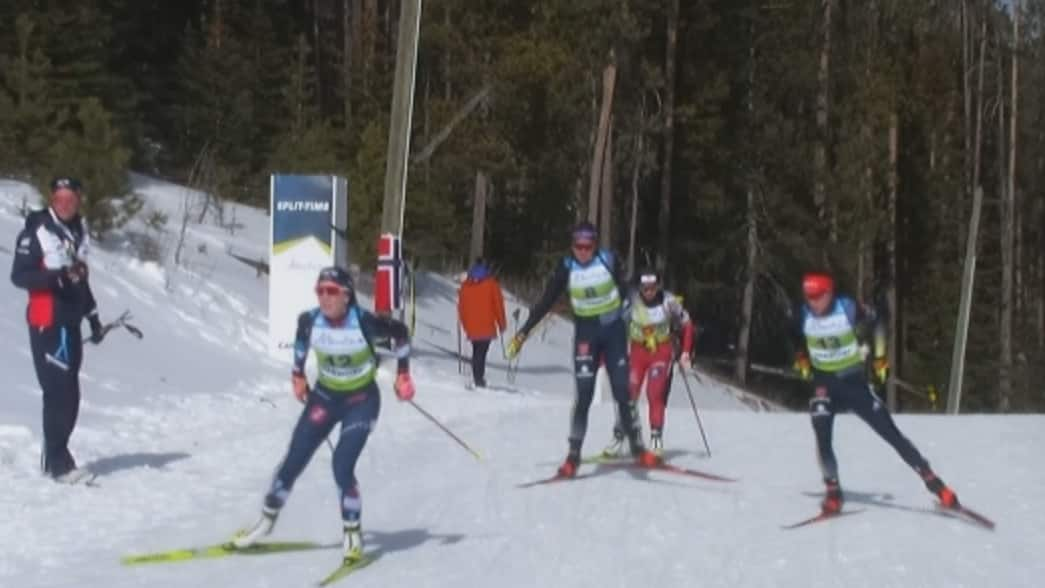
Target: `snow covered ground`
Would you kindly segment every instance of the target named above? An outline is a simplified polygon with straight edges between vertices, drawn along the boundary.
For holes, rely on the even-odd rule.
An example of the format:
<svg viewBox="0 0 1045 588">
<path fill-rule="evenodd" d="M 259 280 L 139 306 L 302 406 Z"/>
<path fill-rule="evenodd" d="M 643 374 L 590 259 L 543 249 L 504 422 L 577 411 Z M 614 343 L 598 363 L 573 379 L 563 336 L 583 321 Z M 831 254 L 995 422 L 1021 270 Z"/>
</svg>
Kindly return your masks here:
<svg viewBox="0 0 1045 588">
<path fill-rule="evenodd" d="M 368 549 L 380 551 L 380 561 L 343 581 L 344 586 L 737 586 L 744 587 L 1039 586 L 1045 574 L 1045 519 L 1036 501 L 1045 496 L 1045 418 L 1038 416 L 900 416 L 897 421 L 964 501 L 998 520 L 995 533 L 938 514 L 917 477 L 857 419 L 845 415 L 836 421 L 836 445 L 850 507 L 863 513 L 791 532 L 779 527 L 815 512 L 820 486 L 808 417 L 800 414 L 751 412 L 723 384 L 693 385 L 714 456 L 707 457 L 678 377 L 669 410 L 666 440 L 672 462 L 741 479 L 733 485 L 656 472 L 584 467 L 595 475 L 567 483 L 519 490 L 516 484 L 549 475 L 563 458 L 572 393 L 569 325 L 556 319 L 526 344 L 517 381 L 507 384 L 497 344 L 491 352 L 490 391 L 467 390 L 458 371 L 454 283 L 428 273 L 420 279 L 414 367 L 419 402 L 485 455 L 479 463 L 412 409 L 385 393 L 381 420 L 358 465 Z M 218 543 L 252 519 L 300 409 L 290 394 L 287 364 L 265 357 L 267 279 L 225 253 L 257 258 L 266 254 L 268 220 L 264 213 L 239 206 L 235 234 L 210 222 L 189 226 L 182 268 L 135 260 L 116 238 L 92 255 L 92 279 L 104 321 L 129 308 L 146 337 L 142 341 L 116 331 L 100 346 L 88 348 L 82 378 L 84 402 L 70 449 L 98 475 L 99 488 L 59 486 L 39 476 L 39 392 L 29 358 L 22 292 L 0 280 L 5 312 L 0 313 L 0 367 L 7 385 L 0 402 L 0 587 L 311 586 L 339 560 L 339 516 L 328 451 L 322 447 L 295 489 L 272 538 L 330 543 L 330 550 L 127 567 L 118 562 L 122 555 Z M 133 176 L 149 207 L 169 212 L 168 236 L 158 236 L 170 258 L 182 200 L 195 194 L 170 184 Z M 9 268 L 25 185 L 0 181 L 0 265 Z M 609 438 L 613 406 L 605 401 L 593 407 L 586 451 L 597 452 Z M 392 375 L 385 370 L 378 381 L 388 392 Z"/>
</svg>

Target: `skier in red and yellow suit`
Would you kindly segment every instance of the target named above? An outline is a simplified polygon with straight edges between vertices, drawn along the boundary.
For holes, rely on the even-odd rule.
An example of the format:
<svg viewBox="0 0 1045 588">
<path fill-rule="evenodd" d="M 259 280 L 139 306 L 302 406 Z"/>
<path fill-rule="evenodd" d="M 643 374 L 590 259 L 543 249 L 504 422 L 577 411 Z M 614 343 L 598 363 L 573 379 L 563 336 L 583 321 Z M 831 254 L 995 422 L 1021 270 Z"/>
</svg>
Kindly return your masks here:
<svg viewBox="0 0 1045 588">
<path fill-rule="evenodd" d="M 637 403 L 644 380 L 649 406 L 649 423 L 651 431 L 650 448 L 659 454 L 664 450 L 662 438 L 665 416 L 665 409 L 671 383 L 671 368 L 674 355 L 673 337 L 677 334 L 681 336 L 681 354 L 678 359 L 683 369 L 690 369 L 694 330 L 693 323 L 678 297 L 663 289 L 656 274 L 652 272 L 643 272 L 640 277 L 638 294 L 632 297 L 628 334 L 630 346 L 629 355 L 630 363 L 629 386 L 630 400 Z M 614 427 L 614 442 L 603 452 L 607 457 L 619 454 L 624 439 L 618 427 Z"/>
</svg>

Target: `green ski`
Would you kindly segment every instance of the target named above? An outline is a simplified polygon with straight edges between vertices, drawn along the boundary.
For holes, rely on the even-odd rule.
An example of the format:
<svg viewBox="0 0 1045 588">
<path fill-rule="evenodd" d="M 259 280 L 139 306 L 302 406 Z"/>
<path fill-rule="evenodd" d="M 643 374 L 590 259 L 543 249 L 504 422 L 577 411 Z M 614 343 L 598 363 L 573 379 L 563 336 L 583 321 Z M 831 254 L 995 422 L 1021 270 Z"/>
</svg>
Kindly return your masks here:
<svg viewBox="0 0 1045 588">
<path fill-rule="evenodd" d="M 328 586 L 342 579 L 356 571 L 361 569 L 373 563 L 378 557 L 377 553 L 369 555 L 365 555 L 360 559 L 353 561 L 343 563 L 326 577 L 318 582 L 318 586 Z"/>
<path fill-rule="evenodd" d="M 585 464 L 608 465 L 616 465 L 630 462 L 634 459 L 629 456 L 624 456 L 608 455 L 601 453 L 599 454 L 581 457 L 580 463 Z"/>
<path fill-rule="evenodd" d="M 325 545 L 308 541 L 298 541 L 296 542 L 260 542 L 246 548 L 236 548 L 230 543 L 225 543 L 202 547 L 188 548 L 145 554 L 126 556 L 121 559 L 121 563 L 126 566 L 154 563 L 168 563 L 200 559 L 208 559 L 219 558 L 234 555 L 257 555 L 322 549 L 336 547 L 336 545 Z"/>
</svg>

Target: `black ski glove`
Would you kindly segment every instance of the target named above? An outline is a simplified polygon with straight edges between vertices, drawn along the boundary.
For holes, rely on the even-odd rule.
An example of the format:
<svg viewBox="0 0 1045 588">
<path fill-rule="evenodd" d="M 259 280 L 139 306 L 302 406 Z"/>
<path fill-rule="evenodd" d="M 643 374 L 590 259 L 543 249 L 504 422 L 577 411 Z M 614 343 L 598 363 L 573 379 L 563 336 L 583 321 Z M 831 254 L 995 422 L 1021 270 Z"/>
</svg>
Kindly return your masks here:
<svg viewBox="0 0 1045 588">
<path fill-rule="evenodd" d="M 100 344 L 104 338 L 105 334 L 103 327 L 98 317 L 97 313 L 94 314 L 89 317 L 89 324 L 91 333 L 89 341 L 94 344 Z"/>
</svg>

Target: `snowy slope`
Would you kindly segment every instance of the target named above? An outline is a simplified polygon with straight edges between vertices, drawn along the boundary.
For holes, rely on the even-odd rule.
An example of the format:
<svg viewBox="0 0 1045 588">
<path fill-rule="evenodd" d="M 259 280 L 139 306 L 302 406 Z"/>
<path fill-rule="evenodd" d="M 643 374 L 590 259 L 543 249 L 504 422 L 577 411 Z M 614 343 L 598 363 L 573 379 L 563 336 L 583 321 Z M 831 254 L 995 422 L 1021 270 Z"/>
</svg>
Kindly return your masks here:
<svg viewBox="0 0 1045 588">
<path fill-rule="evenodd" d="M 491 391 L 467 391 L 458 372 L 454 282 L 439 276 L 424 275 L 420 281 L 415 363 L 419 402 L 485 455 L 478 463 L 412 409 L 385 393 L 381 421 L 359 463 L 367 546 L 383 554 L 376 564 L 344 581 L 345 586 L 766 586 L 1037 586 L 1044 575 L 1045 519 L 1036 508 L 1045 480 L 1039 453 L 1045 445 L 1045 417 L 899 417 L 899 423 L 965 501 L 998 519 L 994 534 L 933 513 L 931 499 L 914 475 L 854 417 L 840 417 L 836 425 L 836 445 L 851 506 L 865 513 L 793 532 L 778 528 L 815 511 L 819 486 L 808 416 L 750 412 L 720 385 L 694 389 L 714 456 L 706 457 L 683 388 L 673 392 L 666 437 L 672 462 L 740 478 L 735 485 L 669 475 L 583 467 L 594 476 L 558 485 L 518 490 L 516 484 L 552 473 L 564 454 L 571 392 L 568 325 L 556 319 L 526 344 L 517 380 L 508 387 L 498 346 L 491 351 Z M 287 365 L 265 358 L 266 279 L 224 253 L 227 247 L 248 258 L 265 254 L 267 216 L 240 207 L 234 235 L 212 223 L 188 227 L 187 269 L 133 261 L 115 240 L 92 256 L 93 280 L 104 320 L 130 308 L 145 340 L 116 331 L 98 348 L 89 348 L 83 374 L 84 404 L 71 448 L 79 461 L 99 473 L 100 488 L 58 486 L 38 476 L 39 394 L 28 355 L 23 293 L 0 280 L 0 293 L 8 302 L 0 316 L 0 366 L 8 384 L 0 402 L 0 515 L 0 586 L 198 586 L 289 587 L 314 585 L 338 560 L 339 520 L 328 451 L 322 447 L 295 489 L 273 538 L 330 542 L 330 550 L 127 568 L 118 564 L 121 555 L 219 542 L 254 518 L 273 468 L 281 457 L 299 409 L 288 391 Z M 9 267 L 23 185 L 0 181 L 0 264 Z M 149 206 L 171 212 L 170 232 L 184 198 L 195 195 L 176 186 L 134 176 Z M 593 406 L 586 452 L 598 451 L 610 435 L 612 404 Z M 385 370 L 378 381 L 389 391 L 392 377 Z"/>
</svg>

